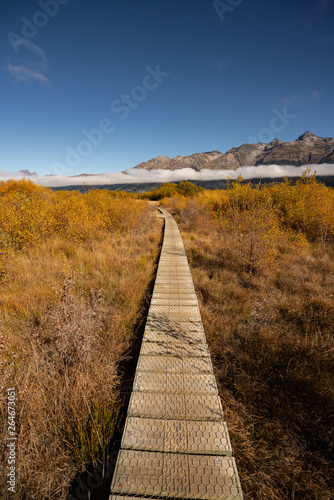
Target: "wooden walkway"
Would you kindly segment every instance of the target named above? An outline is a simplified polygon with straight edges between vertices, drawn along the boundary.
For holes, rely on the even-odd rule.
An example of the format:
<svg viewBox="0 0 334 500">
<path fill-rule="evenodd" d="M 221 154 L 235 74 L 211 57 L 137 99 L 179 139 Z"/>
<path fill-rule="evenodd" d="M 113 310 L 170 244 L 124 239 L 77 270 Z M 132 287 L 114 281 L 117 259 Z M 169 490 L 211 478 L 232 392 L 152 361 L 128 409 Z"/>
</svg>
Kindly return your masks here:
<svg viewBox="0 0 334 500">
<path fill-rule="evenodd" d="M 242 492 L 219 397 L 193 283 L 181 236 L 174 220 L 165 210 L 160 209 L 165 219 L 164 239 L 151 303 L 148 315 L 120 450 L 111 487 L 110 500 L 127 500 L 131 497 L 150 497 L 158 499 L 174 498 L 183 499 L 243 500 Z"/>
</svg>

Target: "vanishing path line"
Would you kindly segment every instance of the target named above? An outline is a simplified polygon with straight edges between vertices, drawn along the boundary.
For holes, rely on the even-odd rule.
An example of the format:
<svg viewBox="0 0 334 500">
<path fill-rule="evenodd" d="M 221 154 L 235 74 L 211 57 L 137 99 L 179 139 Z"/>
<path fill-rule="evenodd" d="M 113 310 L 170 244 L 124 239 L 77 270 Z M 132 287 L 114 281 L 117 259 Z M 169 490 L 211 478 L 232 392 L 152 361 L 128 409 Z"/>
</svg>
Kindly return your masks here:
<svg viewBox="0 0 334 500">
<path fill-rule="evenodd" d="M 181 236 L 175 221 L 167 211 L 159 209 L 165 221 L 164 237 L 154 289 L 145 329 L 121 445 L 111 487 L 110 500 L 125 500 L 131 497 L 224 500 L 243 500 L 243 495 L 218 392 L 193 283 Z"/>
</svg>

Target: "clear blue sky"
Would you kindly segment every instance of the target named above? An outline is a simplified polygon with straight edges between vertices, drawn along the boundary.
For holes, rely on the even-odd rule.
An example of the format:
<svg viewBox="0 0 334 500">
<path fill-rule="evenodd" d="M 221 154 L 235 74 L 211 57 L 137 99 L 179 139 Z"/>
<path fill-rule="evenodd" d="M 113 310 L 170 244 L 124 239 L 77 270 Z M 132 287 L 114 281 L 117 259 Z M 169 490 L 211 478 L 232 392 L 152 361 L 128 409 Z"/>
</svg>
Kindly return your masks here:
<svg viewBox="0 0 334 500">
<path fill-rule="evenodd" d="M 334 83 L 334 0 L 240 0 L 213 1 L 205 0 L 3 0 L 0 9 L 0 106 L 1 130 L 0 169 L 9 172 L 26 169 L 42 174 L 61 173 L 70 175 L 124 170 L 158 155 L 171 157 L 216 149 L 223 152 L 242 143 L 277 137 L 283 141 L 293 140 L 307 130 L 321 136 L 334 136 Z M 90 131 L 99 127 L 104 131 L 87 138 L 81 131 Z M 72 150 L 80 152 L 75 157 L 67 153 Z"/>
</svg>

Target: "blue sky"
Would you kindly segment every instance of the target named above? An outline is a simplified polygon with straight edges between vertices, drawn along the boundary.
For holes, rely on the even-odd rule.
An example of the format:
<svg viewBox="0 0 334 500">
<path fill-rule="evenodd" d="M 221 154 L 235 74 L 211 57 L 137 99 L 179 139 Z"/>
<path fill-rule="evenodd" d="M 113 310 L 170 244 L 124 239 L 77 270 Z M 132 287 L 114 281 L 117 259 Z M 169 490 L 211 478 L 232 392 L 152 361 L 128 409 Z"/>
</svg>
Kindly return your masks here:
<svg viewBox="0 0 334 500">
<path fill-rule="evenodd" d="M 42 175 L 118 172 L 159 155 L 172 157 L 217 149 L 223 151 L 246 142 L 268 142 L 276 137 L 284 141 L 293 140 L 307 130 L 321 136 L 334 136 L 334 78 L 334 0 L 270 0 L 229 0 L 216 2 L 203 0 L 6 0 L 0 6 L 0 145 L 0 169 L 6 172 L 28 169 Z"/>
</svg>

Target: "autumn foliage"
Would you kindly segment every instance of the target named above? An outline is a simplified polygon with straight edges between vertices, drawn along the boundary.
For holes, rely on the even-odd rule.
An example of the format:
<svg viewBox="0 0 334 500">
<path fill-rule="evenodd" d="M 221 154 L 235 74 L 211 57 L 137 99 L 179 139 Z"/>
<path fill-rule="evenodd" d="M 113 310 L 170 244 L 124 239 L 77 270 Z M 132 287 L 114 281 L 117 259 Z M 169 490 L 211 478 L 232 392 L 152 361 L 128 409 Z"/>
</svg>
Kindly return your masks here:
<svg viewBox="0 0 334 500">
<path fill-rule="evenodd" d="M 224 190 L 206 191 L 189 182 L 162 185 L 160 189 L 139 195 L 93 190 L 82 194 L 75 191 L 53 191 L 24 180 L 0 183 L 0 417 L 6 422 L 6 388 L 15 386 L 17 391 L 18 499 L 61 500 L 68 498 L 70 486 L 78 498 L 102 498 L 96 485 L 83 491 L 73 479 L 91 463 L 106 458 L 108 447 L 121 420 L 121 362 L 127 357 L 143 323 L 161 237 L 161 219 L 155 219 L 155 210 L 144 200 L 155 200 L 172 213 L 180 227 L 193 277 L 204 326 L 245 497 L 250 500 L 331 500 L 334 487 L 333 462 L 334 364 L 333 337 L 334 323 L 334 191 L 307 174 L 294 181 L 255 187 L 238 179 Z M 6 464 L 6 429 L 5 425 L 0 432 L 1 463 Z M 0 497 L 8 498 L 3 474 Z M 88 476 L 86 486 L 97 476 Z"/>
<path fill-rule="evenodd" d="M 283 183 L 254 187 L 240 180 L 231 182 L 227 190 L 200 192 L 190 198 L 175 196 L 161 201 L 164 207 L 174 214 L 180 228 L 192 273 L 221 398 L 245 497 L 250 500 L 332 500 L 334 488 L 334 435 L 333 426 L 334 402 L 334 190 L 305 175 L 294 182 L 287 180 Z"/>
<path fill-rule="evenodd" d="M 7 182 L 0 182 L 0 225 L 2 233 L 10 245 L 18 248 L 55 234 L 60 234 L 67 239 L 78 242 L 90 240 L 98 236 L 100 231 L 109 231 L 113 232 L 122 231 L 132 227 L 136 223 L 138 215 L 143 211 L 144 205 L 133 201 L 132 197 L 124 193 L 119 193 L 97 190 L 91 191 L 83 195 L 76 191 L 62 191 L 54 192 L 26 180 L 18 181 L 12 180 Z"/>
<path fill-rule="evenodd" d="M 282 183 L 265 186 L 258 185 L 255 189 L 250 183 L 243 183 L 241 179 L 231 182 L 228 189 L 216 191 L 202 191 L 196 194 L 189 199 L 184 196 L 172 196 L 161 201 L 162 205 L 168 207 L 188 228 L 208 225 L 216 229 L 220 235 L 220 242 L 227 247 L 231 246 L 237 251 L 243 269 L 252 274 L 256 269 L 265 269 L 273 259 L 280 247 L 289 238 L 307 246 L 309 242 L 318 242 L 322 244 L 334 241 L 334 190 L 317 181 L 314 175 L 309 177 L 305 175 L 293 182 L 287 179 Z"/>
<path fill-rule="evenodd" d="M 13 496 L 6 488 L 7 459 L 7 387 L 16 387 L 17 482 L 15 499 L 66 499 L 72 482 L 74 496 L 82 499 L 87 485 L 73 480 L 88 464 L 107 457 L 107 450 L 121 421 L 120 367 L 138 334 L 147 302 L 147 293 L 152 277 L 161 238 L 161 221 L 155 219 L 155 211 L 132 195 L 96 190 L 84 193 L 65 191 L 54 192 L 24 180 L 0 183 L 0 257 L 1 261 L 0 304 L 0 417 L 3 424 L 0 433 L 0 497 L 5 499 Z"/>
</svg>

